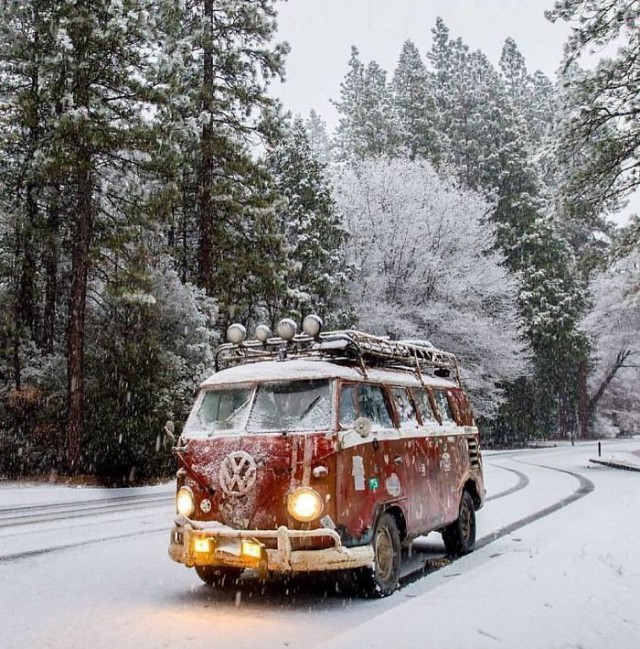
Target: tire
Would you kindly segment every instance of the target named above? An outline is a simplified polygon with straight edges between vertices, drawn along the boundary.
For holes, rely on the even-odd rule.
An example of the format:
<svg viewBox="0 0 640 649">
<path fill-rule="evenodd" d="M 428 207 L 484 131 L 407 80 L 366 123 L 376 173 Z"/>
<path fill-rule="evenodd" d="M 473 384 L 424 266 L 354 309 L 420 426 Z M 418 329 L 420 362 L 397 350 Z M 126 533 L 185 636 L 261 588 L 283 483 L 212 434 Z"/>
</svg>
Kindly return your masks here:
<svg viewBox="0 0 640 649">
<path fill-rule="evenodd" d="M 374 562 L 372 567 L 362 569 L 360 582 L 365 595 L 376 597 L 385 597 L 391 595 L 398 587 L 400 575 L 401 551 L 401 543 L 399 531 L 395 518 L 390 513 L 383 513 L 379 518 L 376 524 L 373 537 Z"/>
<path fill-rule="evenodd" d="M 464 491 L 461 500 L 459 508 L 459 515 L 457 520 L 445 527 L 442 531 L 442 535 L 446 550 L 449 556 L 458 557 L 472 552 L 475 546 L 476 532 L 475 508 L 472 495 L 468 491 Z"/>
<path fill-rule="evenodd" d="M 199 578 L 207 585 L 218 587 L 229 587 L 235 585 L 239 579 L 243 571 L 241 568 L 227 568 L 208 566 L 195 566 L 195 570 Z"/>
</svg>

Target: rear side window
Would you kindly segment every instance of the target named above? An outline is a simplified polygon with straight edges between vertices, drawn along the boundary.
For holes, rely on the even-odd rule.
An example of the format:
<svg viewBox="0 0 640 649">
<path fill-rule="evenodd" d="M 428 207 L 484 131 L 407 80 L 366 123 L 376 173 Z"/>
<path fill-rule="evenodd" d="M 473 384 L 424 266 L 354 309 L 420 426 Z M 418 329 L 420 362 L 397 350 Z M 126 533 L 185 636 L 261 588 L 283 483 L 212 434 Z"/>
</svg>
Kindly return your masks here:
<svg viewBox="0 0 640 649">
<path fill-rule="evenodd" d="M 439 423 L 433 411 L 428 392 L 423 389 L 414 388 L 411 391 L 422 420 L 423 425 L 431 424 L 435 423 L 435 424 Z"/>
<path fill-rule="evenodd" d="M 447 423 L 455 421 L 449 405 L 446 393 L 442 391 L 438 390 L 434 390 L 433 393 L 435 401 L 443 423 Z"/>
<path fill-rule="evenodd" d="M 381 386 L 359 384 L 343 386 L 340 399 L 340 425 L 346 428 L 351 426 L 358 417 L 364 417 L 370 420 L 376 427 L 388 428 L 393 426 L 391 418 Z"/>
</svg>

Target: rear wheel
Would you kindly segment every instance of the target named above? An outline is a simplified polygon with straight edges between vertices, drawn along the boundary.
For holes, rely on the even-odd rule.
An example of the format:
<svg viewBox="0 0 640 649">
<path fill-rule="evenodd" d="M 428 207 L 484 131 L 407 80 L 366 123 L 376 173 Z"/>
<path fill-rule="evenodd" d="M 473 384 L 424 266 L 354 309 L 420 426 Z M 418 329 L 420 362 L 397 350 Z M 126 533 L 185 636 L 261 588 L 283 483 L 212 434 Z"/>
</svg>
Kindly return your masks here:
<svg viewBox="0 0 640 649">
<path fill-rule="evenodd" d="M 475 548 L 476 527 L 475 512 L 475 508 L 472 496 L 468 491 L 464 491 L 460 502 L 458 519 L 443 529 L 442 534 L 443 540 L 448 554 L 454 557 L 461 556 L 470 553 Z"/>
<path fill-rule="evenodd" d="M 400 573 L 401 551 L 401 544 L 399 530 L 395 519 L 390 513 L 383 513 L 379 518 L 376 525 L 373 538 L 374 562 L 373 566 L 362 570 L 362 586 L 366 594 L 373 596 L 384 597 L 393 593 L 398 588 Z"/>
<path fill-rule="evenodd" d="M 205 583 L 212 586 L 221 587 L 225 587 L 233 586 L 239 579 L 243 571 L 241 568 L 204 566 L 196 566 L 195 570 L 199 578 Z"/>
</svg>

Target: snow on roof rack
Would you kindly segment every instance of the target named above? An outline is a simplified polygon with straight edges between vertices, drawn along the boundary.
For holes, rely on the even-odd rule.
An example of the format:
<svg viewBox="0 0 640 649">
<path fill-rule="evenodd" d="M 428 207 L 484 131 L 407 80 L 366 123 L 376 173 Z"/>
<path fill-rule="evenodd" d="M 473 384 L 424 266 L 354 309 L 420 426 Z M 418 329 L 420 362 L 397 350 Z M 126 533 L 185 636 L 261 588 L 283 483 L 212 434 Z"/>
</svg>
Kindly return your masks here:
<svg viewBox="0 0 640 649">
<path fill-rule="evenodd" d="M 319 333 L 315 338 L 303 333 L 294 335 L 289 341 L 277 336 L 262 341 L 256 340 L 245 340 L 239 343 L 227 343 L 218 347 L 215 353 L 215 371 L 236 365 L 262 361 L 307 358 L 320 358 L 337 362 L 356 362 L 365 375 L 367 367 L 379 367 L 412 371 L 419 374 L 426 371 L 431 371 L 438 376 L 452 375 L 460 385 L 460 380 L 457 360 L 454 354 L 437 349 L 426 341 L 415 341 L 393 340 L 385 336 L 376 336 L 351 329 Z"/>
</svg>

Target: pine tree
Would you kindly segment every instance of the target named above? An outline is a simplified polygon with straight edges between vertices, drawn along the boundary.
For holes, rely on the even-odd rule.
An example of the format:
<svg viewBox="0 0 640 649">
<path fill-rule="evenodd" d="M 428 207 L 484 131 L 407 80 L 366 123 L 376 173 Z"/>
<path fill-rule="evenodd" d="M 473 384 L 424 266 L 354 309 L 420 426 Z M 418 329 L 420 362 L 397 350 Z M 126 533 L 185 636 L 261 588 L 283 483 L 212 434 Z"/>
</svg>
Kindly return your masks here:
<svg viewBox="0 0 640 649">
<path fill-rule="evenodd" d="M 310 136 L 302 119 L 298 117 L 293 123 L 287 136 L 271 157 L 271 166 L 277 191 L 287 199 L 280 215 L 281 228 L 284 235 L 284 248 L 286 252 L 282 293 L 277 305 L 277 316 L 286 315 L 300 320 L 309 313 L 317 313 L 329 320 L 339 320 L 339 311 L 344 294 L 347 275 L 343 254 L 345 236 L 333 199 L 325 165 L 320 161 L 312 148 Z"/>
<path fill-rule="evenodd" d="M 331 142 L 328 132 L 326 122 L 313 110 L 311 110 L 308 118 L 305 122 L 305 127 L 307 131 L 312 152 L 319 161 L 324 164 L 328 164 L 332 161 Z"/>
<path fill-rule="evenodd" d="M 57 306 L 59 302 L 58 257 L 64 244 L 68 259 L 68 305 L 66 329 L 67 389 L 67 413 L 66 451 L 68 467 L 78 469 L 83 433 L 85 394 L 85 361 L 87 298 L 100 247 L 96 242 L 111 226 L 111 220 L 121 204 L 135 200 L 120 189 L 123 179 L 144 162 L 143 153 L 149 143 L 149 88 L 142 72 L 148 64 L 146 44 L 150 42 L 153 27 L 151 2 L 127 1 L 116 4 L 104 1 L 54 3 L 35 0 L 29 3 L 13 3 L 4 23 L 10 27 L 26 16 L 28 29 L 15 33 L 4 61 L 14 66 L 14 77 L 3 75 L 3 79 L 31 90 L 9 98 L 14 132 L 28 135 L 31 144 L 23 158 L 25 167 L 40 170 L 37 180 L 38 193 L 28 191 L 29 198 L 20 210 L 28 222 L 41 224 L 41 235 L 37 242 L 45 271 L 45 338 L 40 343 L 45 350 L 52 351 Z M 69 239 L 60 242 L 61 233 Z M 35 287 L 33 280 L 24 283 Z M 28 66 L 20 65 L 26 58 Z"/>
<path fill-rule="evenodd" d="M 366 67 L 359 59 L 359 51 L 352 46 L 349 70 L 341 84 L 340 101 L 333 102 L 341 116 L 336 131 L 336 144 L 340 160 L 380 155 L 398 155 L 401 142 L 400 126 L 394 110 L 392 94 L 386 76 L 386 72 L 373 60 Z"/>
<path fill-rule="evenodd" d="M 281 126 L 277 102 L 266 93 L 271 78 L 282 76 L 287 44 L 270 45 L 276 26 L 274 0 L 202 0 L 184 3 L 173 0 L 163 0 L 160 5 L 164 32 L 159 59 L 159 77 L 165 90 L 160 119 L 160 155 L 163 160 L 164 191 L 162 201 L 169 226 L 169 243 L 180 264 L 182 279 L 195 281 L 221 303 L 220 327 L 235 317 L 249 316 L 274 288 L 276 270 L 269 267 L 268 259 L 276 244 L 274 198 L 264 191 L 269 183 L 264 168 L 254 155 L 254 147 L 259 144 L 272 145 Z M 197 252 L 195 265 L 190 254 L 194 246 Z"/>
<path fill-rule="evenodd" d="M 602 207 L 616 208 L 621 200 L 640 186 L 640 163 L 638 153 L 640 146 L 640 106 L 638 100 L 638 77 L 640 73 L 640 59 L 637 53 L 640 46 L 640 6 L 636 0 L 619 0 L 615 2 L 600 0 L 558 0 L 547 16 L 553 22 L 561 19 L 572 23 L 572 33 L 565 47 L 564 70 L 569 73 L 566 82 L 572 91 L 568 106 L 571 116 L 565 137 L 564 160 L 579 158 L 581 165 L 574 168 L 572 194 L 581 195 L 600 211 Z M 615 56 L 601 58 L 594 70 L 583 70 L 577 73 L 575 69 L 580 56 L 591 48 L 601 49 L 612 44 L 618 45 L 618 50 Z"/>
<path fill-rule="evenodd" d="M 392 88 L 395 107 L 402 130 L 402 139 L 410 157 L 422 157 L 428 159 L 437 166 L 442 154 L 436 127 L 435 99 L 433 95 L 433 80 L 424 63 L 416 46 L 410 41 L 405 41 L 392 79 Z"/>
<path fill-rule="evenodd" d="M 443 157 L 454 168 L 465 185 L 482 192 L 494 205 L 487 218 L 497 227 L 496 243 L 509 270 L 521 278 L 522 287 L 519 299 L 525 337 L 534 352 L 534 377 L 525 391 L 536 396 L 524 405 L 534 411 L 526 414 L 513 402 L 510 417 L 529 422 L 533 430 L 570 432 L 574 426 L 578 368 L 587 353 L 586 341 L 577 329 L 585 304 L 584 287 L 579 277 L 576 262 L 557 219 L 554 197 L 543 190 L 541 180 L 546 169 L 532 162 L 543 143 L 539 136 L 544 127 L 533 124 L 529 112 L 535 104 L 532 97 L 535 86 L 527 73 L 524 60 L 513 41 L 507 41 L 501 60 L 501 75 L 497 74 L 483 53 L 470 51 L 460 39 L 451 40 L 446 26 L 439 19 L 434 30 L 434 43 L 430 55 L 436 79 L 435 93 L 443 142 L 447 143 Z M 522 389 L 514 384 L 514 396 Z"/>
</svg>

